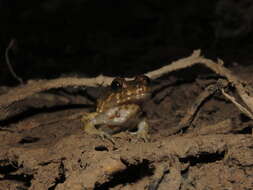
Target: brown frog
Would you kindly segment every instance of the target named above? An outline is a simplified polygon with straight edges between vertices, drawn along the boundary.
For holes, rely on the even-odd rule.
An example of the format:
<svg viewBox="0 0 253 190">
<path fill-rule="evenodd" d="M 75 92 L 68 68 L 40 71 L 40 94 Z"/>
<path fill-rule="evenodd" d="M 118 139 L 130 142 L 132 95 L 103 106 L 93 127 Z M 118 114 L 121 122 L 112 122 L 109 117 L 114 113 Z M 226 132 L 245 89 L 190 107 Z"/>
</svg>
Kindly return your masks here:
<svg viewBox="0 0 253 190">
<path fill-rule="evenodd" d="M 137 76 L 134 80 L 127 81 L 123 78 L 116 78 L 112 81 L 111 86 L 111 90 L 109 94 L 98 100 L 96 112 L 90 113 L 83 116 L 82 121 L 84 124 L 84 131 L 89 134 L 93 134 L 101 136 L 103 138 L 107 138 L 113 141 L 111 135 L 122 131 L 135 129 L 137 127 L 137 132 L 134 132 L 137 136 L 145 141 L 147 141 L 149 137 L 148 134 L 148 130 L 149 126 L 145 118 L 141 109 L 141 103 L 149 97 L 150 93 L 149 80 L 150 80 L 146 75 Z"/>
</svg>

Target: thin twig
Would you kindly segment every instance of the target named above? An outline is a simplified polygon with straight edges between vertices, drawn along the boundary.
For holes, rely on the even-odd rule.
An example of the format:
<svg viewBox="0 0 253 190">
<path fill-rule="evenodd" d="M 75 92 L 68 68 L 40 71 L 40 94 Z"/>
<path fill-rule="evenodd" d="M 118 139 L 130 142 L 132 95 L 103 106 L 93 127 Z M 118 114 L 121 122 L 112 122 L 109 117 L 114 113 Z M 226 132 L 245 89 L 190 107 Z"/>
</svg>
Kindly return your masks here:
<svg viewBox="0 0 253 190">
<path fill-rule="evenodd" d="M 234 97 L 231 96 L 222 89 L 221 90 L 222 94 L 236 106 L 239 110 L 250 118 L 253 119 L 253 116 L 251 112 L 247 110 L 248 109 L 244 107 L 236 101 Z"/>
<path fill-rule="evenodd" d="M 216 85 L 210 85 L 197 97 L 195 101 L 192 105 L 187 111 L 184 118 L 180 121 L 178 128 L 180 130 L 190 126 L 195 117 L 197 113 L 200 108 L 200 107 L 206 99 L 213 95 L 218 89 L 217 89 Z"/>
<path fill-rule="evenodd" d="M 9 57 L 9 52 L 13 47 L 15 43 L 15 39 L 11 39 L 11 40 L 8 46 L 5 51 L 5 60 L 9 70 L 12 76 L 17 80 L 18 80 L 21 85 L 25 84 L 24 83 L 21 77 L 18 76 L 15 72 L 10 62 Z"/>
</svg>

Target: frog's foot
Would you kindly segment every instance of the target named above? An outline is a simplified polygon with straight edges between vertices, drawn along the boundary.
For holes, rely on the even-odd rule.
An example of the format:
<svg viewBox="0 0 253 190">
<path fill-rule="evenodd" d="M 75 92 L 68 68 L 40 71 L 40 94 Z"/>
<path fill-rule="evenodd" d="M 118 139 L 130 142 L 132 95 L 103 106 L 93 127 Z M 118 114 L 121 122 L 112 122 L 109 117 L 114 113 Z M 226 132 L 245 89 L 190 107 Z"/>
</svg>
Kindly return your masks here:
<svg viewBox="0 0 253 190">
<path fill-rule="evenodd" d="M 115 141 L 113 137 L 109 134 L 105 132 L 97 130 L 99 131 L 99 134 L 98 134 L 104 141 L 104 139 L 108 139 L 110 141 L 114 144 L 115 144 Z"/>
<path fill-rule="evenodd" d="M 149 142 L 150 138 L 149 133 L 148 135 L 149 126 L 145 119 L 143 120 L 138 124 L 138 128 L 137 132 L 130 133 L 136 135 L 137 137 L 138 138 L 144 140 L 144 142 Z"/>
<path fill-rule="evenodd" d="M 89 134 L 90 135 L 100 136 L 98 137 L 102 138 L 102 140 L 106 139 L 110 140 L 114 145 L 115 143 L 115 142 L 111 135 L 103 131 L 99 130 L 96 128 L 95 127 L 91 122 L 87 122 L 84 126 L 84 129 L 85 133 Z"/>
</svg>

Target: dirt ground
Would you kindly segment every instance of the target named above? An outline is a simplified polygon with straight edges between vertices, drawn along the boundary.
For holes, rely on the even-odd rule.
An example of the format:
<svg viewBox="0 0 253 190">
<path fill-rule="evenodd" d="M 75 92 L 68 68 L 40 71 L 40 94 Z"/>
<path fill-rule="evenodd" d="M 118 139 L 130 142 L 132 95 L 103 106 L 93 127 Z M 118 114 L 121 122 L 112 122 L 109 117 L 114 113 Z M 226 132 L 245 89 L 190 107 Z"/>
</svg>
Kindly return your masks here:
<svg viewBox="0 0 253 190">
<path fill-rule="evenodd" d="M 114 144 L 107 140 L 85 134 L 82 129 L 82 124 L 80 120 L 82 113 L 94 110 L 93 106 L 80 106 L 88 103 L 78 92 L 67 90 L 51 91 L 46 93 L 51 93 L 60 103 L 51 105 L 46 101 L 38 101 L 42 96 L 25 100 L 26 104 L 32 105 L 37 109 L 32 108 L 24 113 L 1 122 L 0 133 L 1 150 L 0 155 L 0 190 L 42 190 L 46 189 L 51 190 L 108 190 L 138 190 L 142 189 L 153 190 L 163 190 L 168 189 L 179 190 L 248 190 L 253 189 L 253 153 L 252 120 L 245 116 L 228 100 L 218 93 L 206 100 L 199 108 L 190 127 L 179 131 L 175 131 L 182 118 L 186 116 L 187 110 L 193 103 L 206 86 L 215 82 L 218 77 L 208 72 L 200 75 L 198 70 L 185 77 L 190 70 L 184 70 L 172 75 L 166 76 L 154 82 L 153 87 L 160 87 L 146 103 L 143 107 L 151 127 L 150 133 L 151 137 L 150 142 L 144 142 L 124 132 L 116 135 Z M 252 73 L 253 66 L 244 67 L 234 66 L 232 70 L 244 80 L 253 85 Z M 91 89 L 89 93 L 96 98 L 103 91 L 99 89 Z M 46 108 L 41 108 L 43 104 L 47 105 Z M 9 90 L 2 87 L 3 91 Z"/>
</svg>

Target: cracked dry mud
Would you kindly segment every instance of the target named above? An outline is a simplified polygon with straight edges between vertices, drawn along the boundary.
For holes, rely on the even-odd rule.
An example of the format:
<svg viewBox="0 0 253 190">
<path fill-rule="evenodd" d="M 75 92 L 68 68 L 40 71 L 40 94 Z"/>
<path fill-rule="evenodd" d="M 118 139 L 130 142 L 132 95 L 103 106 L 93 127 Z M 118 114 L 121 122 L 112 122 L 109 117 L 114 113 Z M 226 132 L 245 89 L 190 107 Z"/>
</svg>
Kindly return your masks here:
<svg viewBox="0 0 253 190">
<path fill-rule="evenodd" d="M 121 133 L 115 136 L 115 145 L 109 141 L 87 135 L 83 133 L 80 117 L 81 113 L 91 110 L 78 107 L 60 107 L 56 109 L 39 109 L 33 112 L 1 122 L 0 135 L 1 148 L 0 155 L 0 190 L 29 190 L 70 190 L 82 190 L 87 189 L 104 190 L 108 189 L 115 190 L 145 189 L 152 190 L 179 189 L 184 190 L 223 189 L 248 190 L 253 189 L 253 150 L 252 121 L 240 113 L 235 106 L 219 94 L 214 96 L 203 104 L 193 122 L 194 130 L 183 131 L 173 135 L 170 129 L 177 125 L 187 109 L 206 85 L 213 79 L 199 78 L 192 80 L 177 82 L 167 86 L 160 91 L 150 100 L 145 104 L 144 108 L 151 126 L 151 142 L 145 143 L 125 133 Z M 200 134 L 194 133 L 199 129 L 210 126 L 223 121 L 228 121 L 231 131 L 213 131 L 208 134 Z M 252 84 L 251 75 L 253 68 L 240 68 L 238 73 L 245 80 Z M 162 81 L 168 83 L 172 78 Z"/>
</svg>

